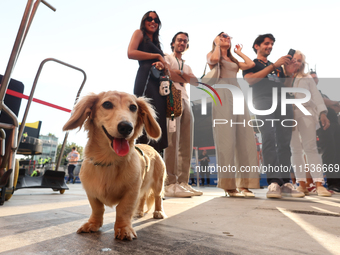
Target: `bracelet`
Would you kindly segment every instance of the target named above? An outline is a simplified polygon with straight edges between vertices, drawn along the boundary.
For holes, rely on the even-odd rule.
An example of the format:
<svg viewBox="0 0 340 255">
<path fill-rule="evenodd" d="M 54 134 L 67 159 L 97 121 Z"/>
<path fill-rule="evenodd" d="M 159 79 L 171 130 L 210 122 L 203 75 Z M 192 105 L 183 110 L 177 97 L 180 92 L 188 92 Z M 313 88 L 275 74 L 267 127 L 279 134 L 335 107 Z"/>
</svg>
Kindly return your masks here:
<svg viewBox="0 0 340 255">
<path fill-rule="evenodd" d="M 273 72 L 276 68 L 275 65 L 273 64 L 275 63 L 270 64 L 274 67 Z"/>
<path fill-rule="evenodd" d="M 183 76 L 184 73 L 183 70 L 180 70 L 180 76 Z"/>
</svg>

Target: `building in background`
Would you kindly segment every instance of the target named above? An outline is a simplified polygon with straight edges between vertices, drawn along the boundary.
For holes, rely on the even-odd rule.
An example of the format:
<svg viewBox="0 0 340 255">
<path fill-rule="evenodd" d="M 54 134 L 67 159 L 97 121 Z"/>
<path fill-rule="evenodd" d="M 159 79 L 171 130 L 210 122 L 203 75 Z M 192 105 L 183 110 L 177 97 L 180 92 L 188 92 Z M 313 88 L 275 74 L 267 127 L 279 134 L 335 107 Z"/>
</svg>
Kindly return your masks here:
<svg viewBox="0 0 340 255">
<path fill-rule="evenodd" d="M 56 157 L 58 144 L 58 138 L 51 134 L 48 135 L 40 135 L 39 138 L 42 142 L 42 153 L 43 154 L 34 156 L 34 160 L 38 161 L 40 157 L 44 160 L 44 159 L 51 158 L 50 162 L 54 162 L 56 161 Z"/>
</svg>

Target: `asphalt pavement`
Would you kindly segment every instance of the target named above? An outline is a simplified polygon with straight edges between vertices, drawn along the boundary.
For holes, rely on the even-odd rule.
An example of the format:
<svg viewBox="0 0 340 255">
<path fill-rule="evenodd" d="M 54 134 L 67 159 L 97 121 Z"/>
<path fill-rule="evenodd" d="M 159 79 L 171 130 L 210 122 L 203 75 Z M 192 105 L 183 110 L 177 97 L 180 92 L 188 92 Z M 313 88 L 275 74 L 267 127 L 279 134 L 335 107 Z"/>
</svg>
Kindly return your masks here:
<svg viewBox="0 0 340 255">
<path fill-rule="evenodd" d="M 63 195 L 50 189 L 24 189 L 16 191 L 10 200 L 0 207 L 0 254 L 46 254 L 50 255 L 73 254 L 243 254 L 340 254 L 340 194 L 336 194 L 331 197 L 320 197 L 313 195 L 300 198 L 266 199 L 266 189 L 253 190 L 256 198 L 231 198 L 225 197 L 223 191 L 215 187 L 200 187 L 204 194 L 198 197 L 186 198 L 165 198 L 164 203 L 164 208 L 168 218 L 161 220 L 154 220 L 151 212 L 139 219 L 133 220 L 133 226 L 137 232 L 138 238 L 132 241 L 122 241 L 114 239 L 115 208 L 106 208 L 103 225 L 99 232 L 76 234 L 78 227 L 87 220 L 90 215 L 91 211 L 86 195 L 80 184 L 68 184 L 69 189 Z"/>
</svg>

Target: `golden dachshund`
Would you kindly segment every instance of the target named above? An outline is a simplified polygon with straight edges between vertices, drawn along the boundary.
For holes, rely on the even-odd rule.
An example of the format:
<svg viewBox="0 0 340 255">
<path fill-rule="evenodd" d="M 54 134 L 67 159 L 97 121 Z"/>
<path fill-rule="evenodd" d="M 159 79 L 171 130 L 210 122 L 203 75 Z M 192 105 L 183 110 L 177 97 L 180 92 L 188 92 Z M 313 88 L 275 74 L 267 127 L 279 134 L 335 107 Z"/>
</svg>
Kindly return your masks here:
<svg viewBox="0 0 340 255">
<path fill-rule="evenodd" d="M 162 204 L 163 187 L 165 176 L 165 165 L 160 155 L 150 146 L 143 144 L 134 145 L 134 140 L 142 134 L 144 128 L 149 138 L 156 140 L 161 136 L 161 130 L 155 119 L 155 112 L 146 99 L 142 97 L 138 98 L 123 92 L 109 91 L 98 94 L 91 94 L 84 97 L 77 103 L 70 118 L 63 127 L 64 131 L 83 127 L 88 133 L 88 140 L 84 153 L 84 159 L 80 173 L 80 178 L 92 209 L 92 213 L 88 221 L 78 229 L 77 233 L 98 231 L 103 224 L 104 204 L 111 207 L 116 205 L 116 219 L 114 227 L 115 237 L 122 240 L 126 239 L 131 240 L 138 236 L 132 227 L 132 219 L 133 215 L 143 216 L 145 202 L 149 210 L 155 203 L 154 219 L 161 219 L 166 217 Z"/>
</svg>

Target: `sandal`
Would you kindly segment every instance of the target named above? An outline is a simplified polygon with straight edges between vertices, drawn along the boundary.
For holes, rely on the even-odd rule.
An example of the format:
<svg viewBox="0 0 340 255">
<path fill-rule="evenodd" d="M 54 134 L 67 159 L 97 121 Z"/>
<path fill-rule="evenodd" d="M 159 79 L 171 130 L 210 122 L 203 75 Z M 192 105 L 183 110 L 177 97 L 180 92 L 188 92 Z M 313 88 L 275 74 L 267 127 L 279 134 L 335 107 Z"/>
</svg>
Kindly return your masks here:
<svg viewBox="0 0 340 255">
<path fill-rule="evenodd" d="M 254 193 L 247 189 L 246 189 L 239 190 L 240 193 L 245 195 L 245 197 L 255 197 Z"/>
<path fill-rule="evenodd" d="M 225 190 L 225 196 L 230 197 L 245 197 L 245 194 L 243 194 L 239 192 L 236 190 Z"/>
</svg>

